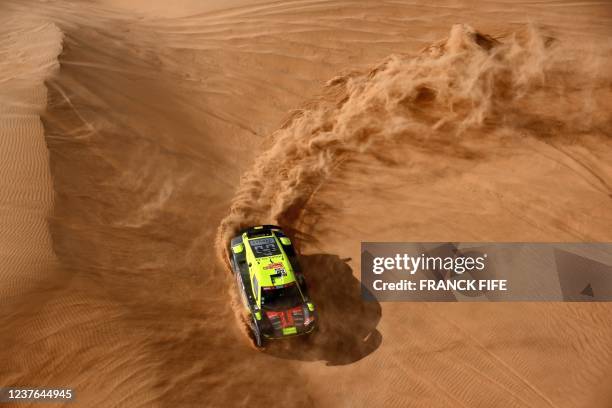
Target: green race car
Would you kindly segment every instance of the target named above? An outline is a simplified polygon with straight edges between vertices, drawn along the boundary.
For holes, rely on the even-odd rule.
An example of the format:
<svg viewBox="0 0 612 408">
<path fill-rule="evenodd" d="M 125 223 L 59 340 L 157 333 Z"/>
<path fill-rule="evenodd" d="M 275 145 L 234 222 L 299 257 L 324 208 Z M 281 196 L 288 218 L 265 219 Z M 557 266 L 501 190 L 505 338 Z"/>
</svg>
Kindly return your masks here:
<svg viewBox="0 0 612 408">
<path fill-rule="evenodd" d="M 229 259 L 244 305 L 248 312 L 249 325 L 252 331 L 254 342 L 258 347 L 262 347 L 266 339 L 274 339 L 310 333 L 315 329 L 317 319 L 314 305 L 308 295 L 305 279 L 299 268 L 296 252 L 290 240 L 279 227 L 270 224 L 248 228 L 232 239 L 229 245 Z"/>
</svg>

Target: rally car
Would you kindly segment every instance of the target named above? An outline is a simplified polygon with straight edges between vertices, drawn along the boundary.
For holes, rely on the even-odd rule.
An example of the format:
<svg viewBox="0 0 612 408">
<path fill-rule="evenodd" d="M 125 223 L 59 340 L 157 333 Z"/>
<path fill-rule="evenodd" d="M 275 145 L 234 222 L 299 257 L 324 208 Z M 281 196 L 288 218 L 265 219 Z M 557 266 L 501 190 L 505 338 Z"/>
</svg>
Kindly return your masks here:
<svg viewBox="0 0 612 408">
<path fill-rule="evenodd" d="M 261 348 L 267 339 L 275 339 L 310 333 L 315 329 L 317 320 L 315 307 L 309 297 L 304 276 L 300 271 L 295 250 L 290 240 L 279 227 L 271 225 L 260 225 L 242 231 L 230 241 L 228 250 L 230 264 L 247 313 L 249 325 L 256 345 Z"/>
</svg>

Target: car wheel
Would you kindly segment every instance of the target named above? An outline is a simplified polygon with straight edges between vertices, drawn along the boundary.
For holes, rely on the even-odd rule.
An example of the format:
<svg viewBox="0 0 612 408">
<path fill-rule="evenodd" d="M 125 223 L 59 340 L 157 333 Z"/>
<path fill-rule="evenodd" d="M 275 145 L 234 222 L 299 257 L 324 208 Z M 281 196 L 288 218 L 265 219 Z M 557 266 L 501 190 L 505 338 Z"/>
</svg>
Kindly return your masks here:
<svg viewBox="0 0 612 408">
<path fill-rule="evenodd" d="M 256 346 L 259 348 L 263 347 L 263 340 L 259 326 L 254 316 L 253 315 L 251 325 L 251 329 L 253 336 L 253 340 Z"/>
</svg>

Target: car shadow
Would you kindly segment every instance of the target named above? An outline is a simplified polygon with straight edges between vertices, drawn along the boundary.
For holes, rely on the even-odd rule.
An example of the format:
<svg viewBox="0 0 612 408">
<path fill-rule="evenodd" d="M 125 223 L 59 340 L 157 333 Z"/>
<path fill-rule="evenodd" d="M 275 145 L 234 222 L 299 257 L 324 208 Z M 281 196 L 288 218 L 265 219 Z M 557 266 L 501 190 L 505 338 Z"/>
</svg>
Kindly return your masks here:
<svg viewBox="0 0 612 408">
<path fill-rule="evenodd" d="M 362 298 L 362 287 L 360 281 L 353 276 L 352 270 L 348 264 L 336 255 L 324 254 L 300 255 L 300 263 L 307 282 L 310 296 L 316 306 L 318 314 L 318 325 L 316 331 L 309 335 L 275 341 L 271 341 L 265 348 L 264 353 L 280 358 L 307 361 L 326 361 L 328 365 L 346 365 L 360 360 L 376 350 L 382 342 L 382 336 L 376 328 L 381 316 L 381 305 L 375 300 L 367 301 Z"/>
</svg>

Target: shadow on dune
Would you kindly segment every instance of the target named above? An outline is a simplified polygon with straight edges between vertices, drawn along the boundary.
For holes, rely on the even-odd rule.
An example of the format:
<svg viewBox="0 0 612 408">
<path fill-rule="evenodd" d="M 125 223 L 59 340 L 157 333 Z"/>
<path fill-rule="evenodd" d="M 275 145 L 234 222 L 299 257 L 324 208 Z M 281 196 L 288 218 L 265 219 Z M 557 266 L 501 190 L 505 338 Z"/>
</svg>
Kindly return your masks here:
<svg viewBox="0 0 612 408">
<path fill-rule="evenodd" d="M 369 355 L 379 347 L 382 341 L 382 335 L 377 331 L 376 327 L 381 317 L 381 307 L 377 301 L 365 301 L 361 296 L 361 283 L 353 275 L 352 270 L 344 260 L 335 255 L 325 254 L 301 255 L 300 262 L 308 283 L 311 297 L 316 304 L 319 316 L 319 323 L 317 331 L 311 335 L 293 339 L 273 342 L 266 348 L 265 353 L 279 358 L 312 361 L 326 361 L 328 365 L 344 365 L 353 363 Z"/>
</svg>

